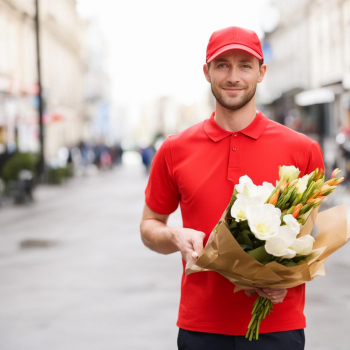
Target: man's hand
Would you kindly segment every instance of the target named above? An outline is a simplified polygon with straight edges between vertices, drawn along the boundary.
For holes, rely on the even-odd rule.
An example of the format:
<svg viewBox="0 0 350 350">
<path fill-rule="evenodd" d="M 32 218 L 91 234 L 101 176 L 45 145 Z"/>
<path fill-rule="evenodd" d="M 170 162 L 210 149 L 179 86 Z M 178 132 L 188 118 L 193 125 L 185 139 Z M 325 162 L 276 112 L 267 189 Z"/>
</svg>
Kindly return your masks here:
<svg viewBox="0 0 350 350">
<path fill-rule="evenodd" d="M 256 292 L 256 291 L 255 289 L 252 289 L 248 290 L 244 290 L 245 293 L 249 298 L 253 296 Z"/>
<path fill-rule="evenodd" d="M 169 215 L 160 214 L 149 208 L 147 204 L 145 204 L 142 218 L 140 226 L 141 236 L 143 243 L 149 248 L 157 252 L 164 254 L 168 254 L 180 251 L 184 260 L 188 262 L 191 258 L 196 260 L 203 250 L 203 243 L 205 236 L 204 232 L 186 228 L 175 228 L 166 226 Z"/>
<path fill-rule="evenodd" d="M 203 242 L 205 237 L 205 233 L 203 232 L 185 228 L 173 228 L 172 231 L 172 239 L 174 243 L 177 247 L 186 263 L 191 259 L 196 260 L 203 250 Z"/>
<path fill-rule="evenodd" d="M 271 300 L 273 304 L 276 304 L 281 303 L 284 299 L 287 293 L 287 289 L 266 288 L 254 288 L 256 289 L 245 290 L 246 295 L 249 297 L 253 296 L 256 292 L 261 296 Z"/>
</svg>

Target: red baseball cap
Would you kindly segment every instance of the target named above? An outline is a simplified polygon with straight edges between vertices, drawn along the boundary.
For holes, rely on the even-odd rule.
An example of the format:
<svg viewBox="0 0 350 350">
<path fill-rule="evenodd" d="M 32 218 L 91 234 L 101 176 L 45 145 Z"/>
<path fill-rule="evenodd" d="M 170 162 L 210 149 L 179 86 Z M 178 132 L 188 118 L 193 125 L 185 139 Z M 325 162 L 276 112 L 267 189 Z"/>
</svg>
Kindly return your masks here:
<svg viewBox="0 0 350 350">
<path fill-rule="evenodd" d="M 243 50 L 253 55 L 261 61 L 263 61 L 263 54 L 260 41 L 256 33 L 253 31 L 238 27 L 230 27 L 216 31 L 211 35 L 207 48 L 206 57 L 206 62 L 208 63 L 212 61 L 221 54 L 230 50 L 237 49 Z"/>
</svg>

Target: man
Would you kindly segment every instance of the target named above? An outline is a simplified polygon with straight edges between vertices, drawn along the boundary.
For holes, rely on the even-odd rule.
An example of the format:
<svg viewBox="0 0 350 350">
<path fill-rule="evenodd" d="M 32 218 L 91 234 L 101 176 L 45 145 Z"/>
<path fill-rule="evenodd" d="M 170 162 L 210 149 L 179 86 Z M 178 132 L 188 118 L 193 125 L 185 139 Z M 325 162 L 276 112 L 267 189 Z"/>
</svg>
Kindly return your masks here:
<svg viewBox="0 0 350 350">
<path fill-rule="evenodd" d="M 317 168 L 324 168 L 322 153 L 318 144 L 305 136 L 267 119 L 255 106 L 256 85 L 262 81 L 266 72 L 260 41 L 254 32 L 238 27 L 229 27 L 213 33 L 207 48 L 206 63 L 203 68 L 205 77 L 210 84 L 216 103 L 215 111 L 210 118 L 180 133 L 167 138 L 157 153 L 152 166 L 149 182 L 145 192 L 146 200 L 141 225 L 141 236 L 145 245 L 156 252 L 166 254 L 181 251 L 184 268 L 188 259 L 197 259 L 210 234 L 229 202 L 235 185 L 241 176 L 247 175 L 258 185 L 265 181 L 275 183 L 278 178 L 279 165 L 295 165 L 301 172 L 301 177 Z M 178 348 L 193 350 L 273 349 L 294 350 L 304 349 L 304 338 L 305 318 L 303 313 L 305 293 L 304 285 L 289 289 L 258 288 L 245 292 L 233 293 L 234 285 L 216 272 L 202 272 L 182 277 L 180 306 L 177 324 L 179 328 Z M 273 313 L 261 323 L 259 340 L 250 342 L 244 337 L 251 315 L 251 310 L 257 294 L 270 299 L 275 304 Z M 184 228 L 173 228 L 166 225 L 169 215 L 176 210 L 180 202 Z"/>
</svg>

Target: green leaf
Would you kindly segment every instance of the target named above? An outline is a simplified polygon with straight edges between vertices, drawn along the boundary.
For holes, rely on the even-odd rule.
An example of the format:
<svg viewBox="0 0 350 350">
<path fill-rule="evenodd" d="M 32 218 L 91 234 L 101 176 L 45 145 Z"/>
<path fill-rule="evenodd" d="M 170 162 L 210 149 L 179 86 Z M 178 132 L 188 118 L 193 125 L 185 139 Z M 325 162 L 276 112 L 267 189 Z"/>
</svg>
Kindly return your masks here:
<svg viewBox="0 0 350 350">
<path fill-rule="evenodd" d="M 243 220 L 243 221 L 238 222 L 238 225 L 239 227 L 242 231 L 248 228 L 249 229 L 248 221 L 247 220 Z"/>
<path fill-rule="evenodd" d="M 250 250 L 253 248 L 248 245 L 244 244 L 240 244 L 241 248 L 245 251 Z"/>
<path fill-rule="evenodd" d="M 230 229 L 230 231 L 234 238 L 236 239 L 237 236 L 241 234 L 238 228 L 233 228 L 235 229 Z"/>
<path fill-rule="evenodd" d="M 253 249 L 253 244 L 248 235 L 244 234 L 239 234 L 241 235 L 238 235 L 236 239 L 237 241 L 241 246 L 244 245 L 248 246 L 251 249 Z"/>
<path fill-rule="evenodd" d="M 253 250 L 247 252 L 247 253 L 258 261 L 263 264 L 266 264 L 272 260 L 272 256 L 266 252 L 264 245 L 259 247 Z"/>
<path fill-rule="evenodd" d="M 253 244 L 253 248 L 255 249 L 257 248 L 265 245 L 265 241 L 260 241 L 260 240 L 256 238 L 252 240 Z"/>
<path fill-rule="evenodd" d="M 257 240 L 257 239 L 253 233 L 249 233 L 248 236 L 253 243 L 255 243 L 253 242 Z"/>
<path fill-rule="evenodd" d="M 287 267 L 292 267 L 297 266 L 297 263 L 292 260 L 284 260 L 280 263 L 283 265 Z"/>
<path fill-rule="evenodd" d="M 299 256 L 295 256 L 292 260 L 296 263 L 297 263 L 303 260 L 307 260 L 306 259 L 307 256 L 305 255 L 301 255 Z"/>
<path fill-rule="evenodd" d="M 237 223 L 234 219 L 229 225 L 229 228 L 232 229 L 237 227 Z"/>
</svg>

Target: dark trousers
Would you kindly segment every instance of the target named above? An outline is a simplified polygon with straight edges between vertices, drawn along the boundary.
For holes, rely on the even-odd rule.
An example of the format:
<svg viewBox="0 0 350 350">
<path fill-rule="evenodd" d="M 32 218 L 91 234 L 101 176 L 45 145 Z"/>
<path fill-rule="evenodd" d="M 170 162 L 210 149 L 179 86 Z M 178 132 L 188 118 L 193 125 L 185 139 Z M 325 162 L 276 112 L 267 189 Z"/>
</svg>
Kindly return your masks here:
<svg viewBox="0 0 350 350">
<path fill-rule="evenodd" d="M 303 350 L 305 345 L 304 329 L 289 331 L 261 334 L 259 335 L 259 339 L 250 341 L 243 336 L 234 336 L 190 331 L 179 329 L 178 340 L 178 349 L 181 350 Z"/>
</svg>

